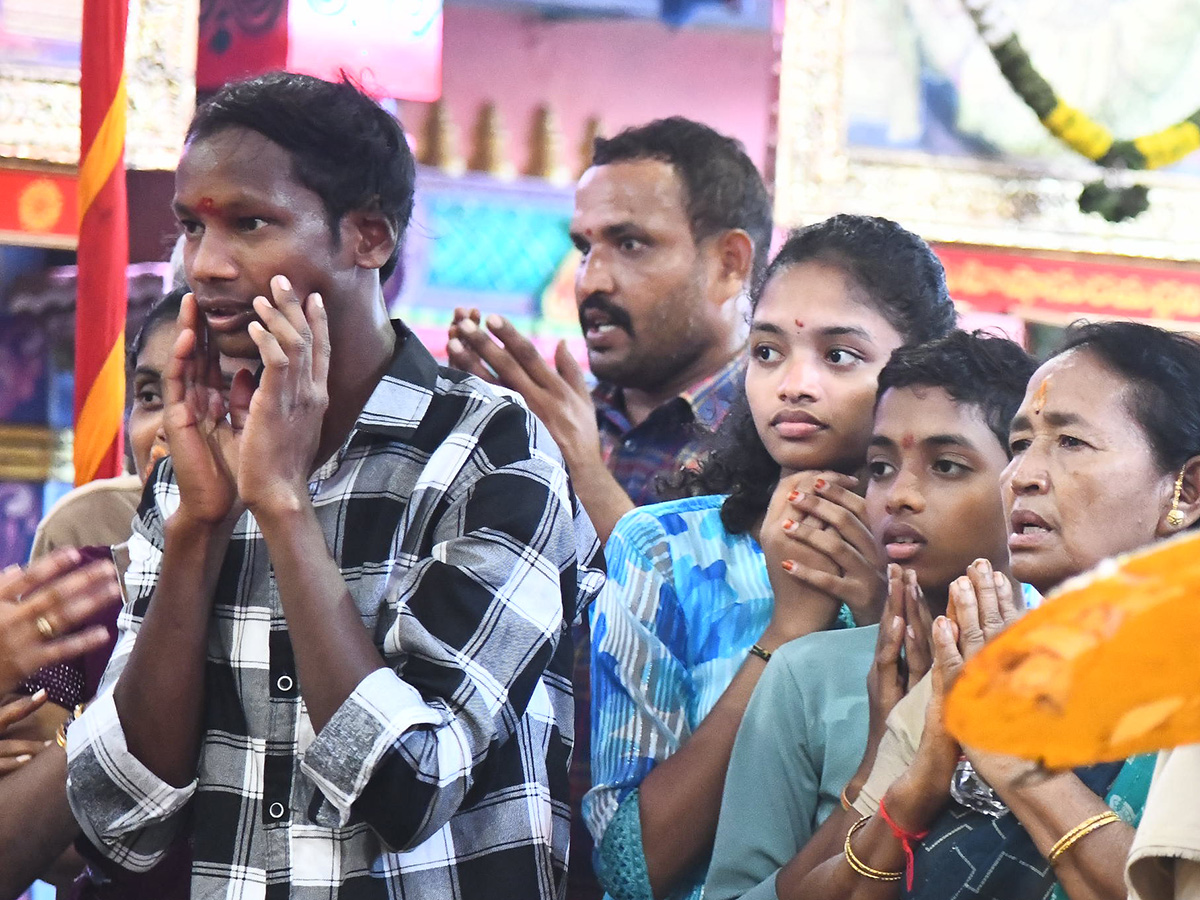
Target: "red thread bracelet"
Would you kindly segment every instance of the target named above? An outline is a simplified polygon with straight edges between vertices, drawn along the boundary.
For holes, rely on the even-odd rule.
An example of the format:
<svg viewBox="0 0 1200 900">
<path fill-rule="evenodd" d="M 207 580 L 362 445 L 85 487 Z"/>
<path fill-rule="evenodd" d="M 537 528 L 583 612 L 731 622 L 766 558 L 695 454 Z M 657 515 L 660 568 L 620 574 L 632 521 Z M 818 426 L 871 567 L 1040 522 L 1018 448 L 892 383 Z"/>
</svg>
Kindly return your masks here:
<svg viewBox="0 0 1200 900">
<path fill-rule="evenodd" d="M 911 891 L 913 886 L 915 860 L 912 844 L 922 840 L 929 834 L 929 830 L 918 832 L 909 832 L 898 825 L 887 812 L 882 798 L 879 805 L 879 813 L 884 822 L 888 825 L 896 839 L 901 843 L 905 857 L 905 874 L 907 890 Z"/>
</svg>

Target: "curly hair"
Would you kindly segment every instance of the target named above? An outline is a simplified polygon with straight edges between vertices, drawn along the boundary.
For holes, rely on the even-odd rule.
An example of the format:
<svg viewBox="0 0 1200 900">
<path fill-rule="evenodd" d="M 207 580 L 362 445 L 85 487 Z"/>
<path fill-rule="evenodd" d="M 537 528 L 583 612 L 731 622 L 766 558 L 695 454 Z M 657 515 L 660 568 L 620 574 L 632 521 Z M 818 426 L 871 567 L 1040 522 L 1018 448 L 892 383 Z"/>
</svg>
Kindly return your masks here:
<svg viewBox="0 0 1200 900">
<path fill-rule="evenodd" d="M 954 330 L 956 315 L 946 287 L 944 268 L 925 241 L 889 219 L 844 213 L 792 232 L 750 293 L 751 309 L 756 309 L 771 279 L 792 267 L 806 263 L 820 263 L 837 269 L 861 291 L 869 306 L 887 320 L 901 335 L 908 346 L 944 336 Z M 692 496 L 717 493 L 729 494 L 721 507 L 721 520 L 730 533 L 746 533 L 765 512 L 782 470 L 761 442 L 743 386 L 726 417 L 711 438 L 710 450 L 697 468 L 683 471 L 663 481 L 661 491 L 668 496 Z"/>
</svg>

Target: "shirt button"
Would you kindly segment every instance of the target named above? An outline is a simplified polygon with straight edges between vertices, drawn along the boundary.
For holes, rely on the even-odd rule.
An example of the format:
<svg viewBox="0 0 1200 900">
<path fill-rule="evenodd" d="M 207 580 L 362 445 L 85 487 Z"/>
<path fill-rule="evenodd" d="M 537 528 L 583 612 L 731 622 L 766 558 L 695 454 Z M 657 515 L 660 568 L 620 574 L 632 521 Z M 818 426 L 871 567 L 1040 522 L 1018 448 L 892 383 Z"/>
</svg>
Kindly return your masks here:
<svg viewBox="0 0 1200 900">
<path fill-rule="evenodd" d="M 268 815 L 273 819 L 282 819 L 285 813 L 285 808 L 281 802 L 273 802 L 268 809 Z"/>
<path fill-rule="evenodd" d="M 280 676 L 277 681 L 278 690 L 283 693 L 286 693 L 291 691 L 294 685 L 294 681 L 290 676 L 285 674 Z"/>
</svg>

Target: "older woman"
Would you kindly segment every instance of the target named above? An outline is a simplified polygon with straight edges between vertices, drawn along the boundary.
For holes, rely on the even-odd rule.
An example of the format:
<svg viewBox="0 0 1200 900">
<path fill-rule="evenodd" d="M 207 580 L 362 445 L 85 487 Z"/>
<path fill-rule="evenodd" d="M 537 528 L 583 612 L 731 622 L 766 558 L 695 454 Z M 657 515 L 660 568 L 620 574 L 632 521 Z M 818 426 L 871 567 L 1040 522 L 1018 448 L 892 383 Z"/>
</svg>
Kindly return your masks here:
<svg viewBox="0 0 1200 900">
<path fill-rule="evenodd" d="M 896 705 L 873 772 L 853 805 L 864 818 L 852 822 L 841 853 L 808 873 L 804 895 L 813 898 L 967 897 L 1012 900 L 1066 896 L 1074 900 L 1126 897 L 1123 868 L 1146 795 L 1153 758 L 1050 774 L 1024 762 L 957 746 L 941 727 L 941 701 L 959 665 L 1020 612 L 1009 584 L 980 562 L 952 589 L 952 619 L 937 619 L 933 635 L 937 662 L 930 678 Z M 1012 575 L 1045 593 L 1104 559 L 1192 526 L 1200 514 L 1200 343 L 1144 324 L 1110 323 L 1074 327 L 1061 350 L 1034 374 L 1009 436 L 1013 457 L 1001 484 L 1010 519 Z"/>
</svg>

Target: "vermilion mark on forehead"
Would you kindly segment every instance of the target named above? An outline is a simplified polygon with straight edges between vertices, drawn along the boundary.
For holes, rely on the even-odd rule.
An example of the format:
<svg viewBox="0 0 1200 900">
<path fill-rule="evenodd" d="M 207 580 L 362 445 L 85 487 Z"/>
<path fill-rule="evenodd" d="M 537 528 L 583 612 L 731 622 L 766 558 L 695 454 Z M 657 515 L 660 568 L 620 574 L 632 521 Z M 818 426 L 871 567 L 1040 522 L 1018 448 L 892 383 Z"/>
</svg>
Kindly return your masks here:
<svg viewBox="0 0 1200 900">
<path fill-rule="evenodd" d="M 795 324 L 798 328 L 803 328 L 804 326 L 804 322 L 800 319 L 798 318 L 794 320 Z"/>
<path fill-rule="evenodd" d="M 1050 382 L 1049 376 L 1043 380 L 1035 391 L 1033 398 L 1033 412 L 1039 416 L 1042 412 L 1047 401 Z"/>
<path fill-rule="evenodd" d="M 216 208 L 214 201 L 209 197 L 204 197 L 199 201 L 198 208 L 201 212 L 210 213 L 214 212 Z"/>
<path fill-rule="evenodd" d="M 911 433 L 907 433 L 902 437 L 901 444 L 902 448 L 906 450 L 912 449 L 915 445 L 915 438 Z"/>
</svg>

